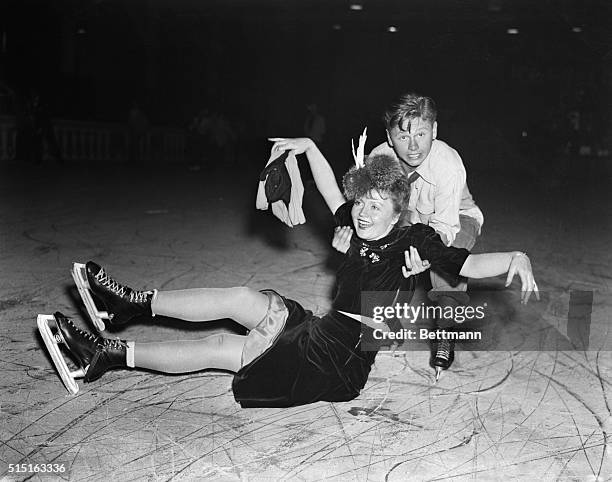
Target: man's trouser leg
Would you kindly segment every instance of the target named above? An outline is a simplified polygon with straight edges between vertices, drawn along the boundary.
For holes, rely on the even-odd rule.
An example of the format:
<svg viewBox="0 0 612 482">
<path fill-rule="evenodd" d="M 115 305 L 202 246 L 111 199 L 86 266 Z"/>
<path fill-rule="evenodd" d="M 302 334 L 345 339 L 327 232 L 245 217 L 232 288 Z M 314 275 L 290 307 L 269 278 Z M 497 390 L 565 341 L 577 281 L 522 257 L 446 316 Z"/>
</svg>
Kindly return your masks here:
<svg viewBox="0 0 612 482">
<path fill-rule="evenodd" d="M 441 309 L 442 314 L 450 312 L 445 308 L 452 307 L 453 312 L 455 307 L 468 305 L 469 297 L 467 293 L 467 279 L 461 277 L 457 283 L 445 278 L 432 270 L 430 274 L 432 286 L 432 290 L 427 294 L 430 300 L 436 302 Z M 481 227 L 476 220 L 471 217 L 460 215 L 460 222 L 461 228 L 451 246 L 471 250 L 475 243 Z M 437 343 L 432 362 L 436 366 L 446 370 L 451 364 L 454 358 L 454 343 Z M 455 329 L 456 324 L 453 316 L 443 316 L 435 320 L 436 328 L 440 330 L 451 331 Z"/>
<path fill-rule="evenodd" d="M 462 277 L 460 278 L 458 283 L 456 284 L 433 271 L 430 272 L 432 288 L 428 295 L 429 299 L 436 302 L 441 306 L 453 306 L 466 305 L 469 301 L 469 297 L 466 292 L 467 290 L 467 279 Z M 460 215 L 460 222 L 461 228 L 451 246 L 471 250 L 476 242 L 480 227 L 477 221 L 471 217 Z M 448 320 L 440 320 L 439 327 L 442 328 L 450 327 L 455 324 L 453 319 Z"/>
</svg>

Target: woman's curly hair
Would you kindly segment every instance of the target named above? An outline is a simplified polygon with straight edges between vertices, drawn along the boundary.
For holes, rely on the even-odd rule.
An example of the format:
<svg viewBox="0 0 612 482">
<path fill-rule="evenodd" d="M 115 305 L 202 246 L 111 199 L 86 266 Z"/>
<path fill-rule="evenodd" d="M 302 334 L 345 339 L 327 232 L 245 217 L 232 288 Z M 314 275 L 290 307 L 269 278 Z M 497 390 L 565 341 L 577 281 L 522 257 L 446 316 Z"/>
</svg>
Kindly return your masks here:
<svg viewBox="0 0 612 482">
<path fill-rule="evenodd" d="M 387 195 L 391 196 L 393 203 L 395 212 L 399 214 L 407 203 L 410 192 L 410 187 L 407 178 L 398 161 L 390 156 L 384 155 L 369 156 L 365 161 L 364 167 L 360 168 L 354 166 L 343 176 L 343 183 L 344 193 L 347 199 L 352 200 L 368 195 L 371 191 L 375 190 L 382 196 Z"/>
</svg>

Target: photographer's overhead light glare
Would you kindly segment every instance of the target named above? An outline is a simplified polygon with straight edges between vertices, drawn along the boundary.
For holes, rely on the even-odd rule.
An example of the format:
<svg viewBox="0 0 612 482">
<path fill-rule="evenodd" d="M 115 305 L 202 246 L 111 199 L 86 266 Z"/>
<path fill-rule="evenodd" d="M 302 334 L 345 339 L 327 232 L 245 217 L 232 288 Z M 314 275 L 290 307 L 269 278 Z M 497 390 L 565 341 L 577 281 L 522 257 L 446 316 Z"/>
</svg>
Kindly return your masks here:
<svg viewBox="0 0 612 482">
<path fill-rule="evenodd" d="M 508 28 L 507 31 L 508 34 L 513 35 L 517 35 L 519 32 L 520 31 L 516 28 Z"/>
<path fill-rule="evenodd" d="M 387 29 L 388 32 L 393 33 L 394 33 L 398 31 L 397 27 L 393 26 L 389 26 Z"/>
<path fill-rule="evenodd" d="M 350 9 L 355 11 L 359 11 L 363 10 L 363 6 L 361 4 L 357 4 L 355 3 L 350 5 Z"/>
<path fill-rule="evenodd" d="M 341 30 L 341 28 L 342 28 L 340 24 L 335 24 L 332 26 L 333 30 L 337 30 L 335 31 Z"/>
<path fill-rule="evenodd" d="M 582 28 L 580 27 L 573 27 L 572 30 L 572 32 L 576 33 L 580 33 L 582 32 Z"/>
</svg>

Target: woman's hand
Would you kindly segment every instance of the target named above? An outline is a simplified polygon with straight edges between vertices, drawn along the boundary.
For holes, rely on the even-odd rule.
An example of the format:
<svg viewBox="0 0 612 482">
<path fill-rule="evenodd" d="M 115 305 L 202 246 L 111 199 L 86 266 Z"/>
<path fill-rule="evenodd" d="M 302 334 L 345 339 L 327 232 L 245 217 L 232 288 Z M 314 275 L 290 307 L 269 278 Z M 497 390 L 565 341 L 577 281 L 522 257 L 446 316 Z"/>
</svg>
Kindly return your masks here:
<svg viewBox="0 0 612 482">
<path fill-rule="evenodd" d="M 521 303 L 526 305 L 532 293 L 535 293 L 536 299 L 540 299 L 539 291 L 533 275 L 531 264 L 528 257 L 525 253 L 519 252 L 513 255 L 509 266 L 507 278 L 505 286 L 508 287 L 511 283 L 515 275 L 518 274 L 521 279 L 522 286 L 521 289 Z"/>
<path fill-rule="evenodd" d="M 338 251 L 342 253 L 346 253 L 350 246 L 350 240 L 352 236 L 353 232 L 352 228 L 348 226 L 339 227 L 339 226 L 334 229 L 334 237 L 332 241 L 332 246 Z"/>
<path fill-rule="evenodd" d="M 420 256 L 416 248 L 410 245 L 409 251 L 404 251 L 405 259 L 405 266 L 402 266 L 402 271 L 405 278 L 418 274 L 425 271 L 430 268 L 430 262 L 427 260 L 421 260 Z"/>
<path fill-rule="evenodd" d="M 275 137 L 273 138 L 268 138 L 268 140 L 274 142 L 272 150 L 277 151 L 285 151 L 289 150 L 294 151 L 295 156 L 296 155 L 304 153 L 315 144 L 310 138 L 287 138 Z"/>
</svg>

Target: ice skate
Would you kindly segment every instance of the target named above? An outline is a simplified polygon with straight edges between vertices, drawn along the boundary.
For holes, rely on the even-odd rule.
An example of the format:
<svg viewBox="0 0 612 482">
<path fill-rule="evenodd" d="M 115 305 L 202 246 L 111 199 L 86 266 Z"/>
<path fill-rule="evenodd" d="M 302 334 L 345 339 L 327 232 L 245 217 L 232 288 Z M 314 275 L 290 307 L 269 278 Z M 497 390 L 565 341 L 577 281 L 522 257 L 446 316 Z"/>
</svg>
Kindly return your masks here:
<svg viewBox="0 0 612 482">
<path fill-rule="evenodd" d="M 38 315 L 37 323 L 39 331 L 64 384 L 71 394 L 77 394 L 79 389 L 75 379 L 83 378 L 86 383 L 97 379 L 110 368 L 126 367 L 126 352 L 127 344 L 120 340 L 113 340 L 104 338 L 80 329 L 69 319 L 59 312 L 52 315 Z M 60 349 L 61 344 L 71 355 L 78 367 L 77 370 L 71 371 Z"/>
<path fill-rule="evenodd" d="M 80 390 L 75 380 L 85 376 L 86 367 L 89 363 L 91 357 L 84 356 L 79 360 L 79 367 L 75 370 L 70 370 L 66 361 L 60 349 L 60 345 L 64 345 L 69 350 L 66 340 L 70 336 L 64 336 L 65 332 L 59 313 L 55 315 L 49 315 L 39 314 L 37 320 L 37 326 L 45 345 L 60 376 L 67 390 L 72 394 L 76 394 Z"/>
<path fill-rule="evenodd" d="M 105 321 L 112 325 L 125 324 L 135 317 L 143 315 L 152 316 L 151 309 L 151 301 L 154 291 L 138 291 L 119 283 L 108 275 L 105 270 L 94 262 L 89 261 L 86 265 L 75 263 L 73 269 L 73 276 L 91 319 L 99 331 L 105 331 Z M 106 311 L 98 310 L 91 293 L 105 307 Z"/>
<path fill-rule="evenodd" d="M 438 381 L 443 371 L 447 370 L 452 364 L 454 360 L 454 344 L 453 340 L 441 339 L 436 342 L 436 350 L 432 362 L 432 364 L 435 370 L 435 381 Z"/>
<path fill-rule="evenodd" d="M 89 316 L 92 322 L 98 331 L 103 332 L 105 329 L 105 320 L 108 320 L 109 314 L 103 310 L 99 310 L 95 303 L 91 294 L 89 284 L 87 280 L 86 269 L 85 264 L 79 263 L 74 263 L 71 272 L 73 279 L 85 306 Z"/>
</svg>

